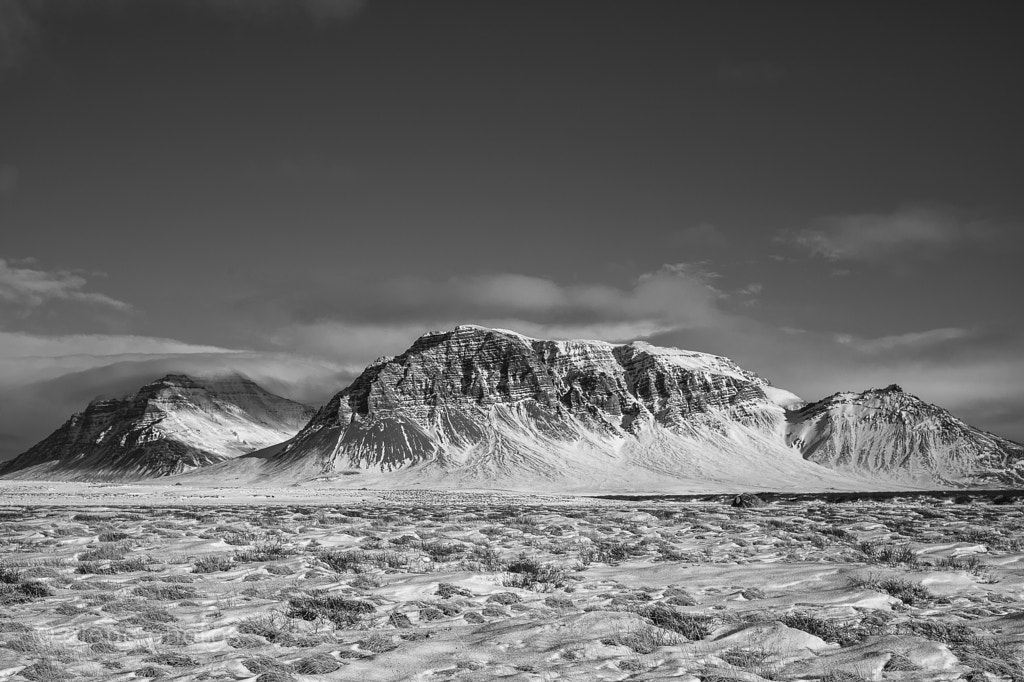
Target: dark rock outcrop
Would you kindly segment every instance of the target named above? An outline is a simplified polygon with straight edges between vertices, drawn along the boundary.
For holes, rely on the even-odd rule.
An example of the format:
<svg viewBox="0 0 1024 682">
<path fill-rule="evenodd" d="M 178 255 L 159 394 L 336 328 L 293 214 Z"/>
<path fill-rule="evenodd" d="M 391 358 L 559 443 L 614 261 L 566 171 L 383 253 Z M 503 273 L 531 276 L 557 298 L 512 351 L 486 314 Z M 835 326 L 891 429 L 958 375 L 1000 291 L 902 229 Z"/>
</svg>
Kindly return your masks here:
<svg viewBox="0 0 1024 682">
<path fill-rule="evenodd" d="M 333 397 L 277 457 L 280 465 L 313 459 L 322 473 L 348 468 L 392 470 L 429 463 L 442 466 L 490 468 L 514 476 L 516 466 L 542 473 L 559 462 L 534 456 L 544 445 L 632 439 L 653 425 L 680 431 L 721 428 L 723 419 L 768 433 L 781 430 L 783 411 L 765 396 L 766 381 L 725 358 L 707 354 L 655 347 L 641 342 L 621 346 L 597 341 L 554 341 L 530 339 L 513 332 L 462 325 L 451 331 L 424 334 L 401 356 L 381 359 L 368 367 L 350 386 Z"/>
</svg>

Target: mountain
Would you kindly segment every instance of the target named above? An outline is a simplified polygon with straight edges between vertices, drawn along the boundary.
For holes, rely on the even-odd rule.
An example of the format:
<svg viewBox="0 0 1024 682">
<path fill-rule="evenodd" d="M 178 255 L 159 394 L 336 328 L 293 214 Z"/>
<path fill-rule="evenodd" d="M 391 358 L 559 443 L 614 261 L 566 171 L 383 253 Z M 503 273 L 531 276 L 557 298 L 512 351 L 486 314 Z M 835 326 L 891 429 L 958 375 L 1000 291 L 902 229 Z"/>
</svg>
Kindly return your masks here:
<svg viewBox="0 0 1024 682">
<path fill-rule="evenodd" d="M 616 345 L 598 341 L 553 341 L 532 339 L 513 332 L 467 325 L 423 335 L 403 355 L 376 360 L 348 387 L 333 397 L 280 452 L 255 462 L 252 458 L 197 472 L 197 476 L 276 481 L 328 478 L 351 485 L 502 488 L 541 490 L 672 490 L 683 486 L 727 490 L 739 484 L 783 489 L 864 487 L 867 481 L 807 461 L 786 444 L 786 407 L 801 407 L 801 399 L 723 357 L 638 343 Z"/>
<path fill-rule="evenodd" d="M 1023 486 L 1024 482 L 1024 446 L 969 426 L 940 407 L 926 403 L 895 385 L 880 389 L 873 389 L 860 393 L 838 393 L 790 413 L 786 441 L 810 461 L 835 469 L 925 485 L 944 485 L 985 484 Z"/>
<path fill-rule="evenodd" d="M 307 483 L 380 488 L 495 489 L 570 492 L 727 492 L 742 489 L 813 491 L 1024 485 L 1024 446 L 974 428 L 894 386 L 857 393 L 840 393 L 810 404 L 721 356 L 637 343 L 536 340 L 511 331 L 466 325 L 422 335 L 400 356 L 380 358 L 317 411 L 273 395 L 241 376 L 206 381 L 172 374 L 121 400 L 96 400 L 48 438 L 0 469 L 4 477 L 85 480 L 130 480 L 171 475 L 176 482 L 212 485 L 245 485 Z"/>
<path fill-rule="evenodd" d="M 307 422 L 314 412 L 312 408 L 269 393 L 250 380 L 238 375 L 207 379 L 171 374 L 141 388 L 133 395 L 116 399 L 97 399 L 72 417 L 48 437 L 21 455 L 0 466 L 0 475 L 7 478 L 77 480 L 132 480 L 171 475 L 227 460 L 289 439 Z"/>
</svg>

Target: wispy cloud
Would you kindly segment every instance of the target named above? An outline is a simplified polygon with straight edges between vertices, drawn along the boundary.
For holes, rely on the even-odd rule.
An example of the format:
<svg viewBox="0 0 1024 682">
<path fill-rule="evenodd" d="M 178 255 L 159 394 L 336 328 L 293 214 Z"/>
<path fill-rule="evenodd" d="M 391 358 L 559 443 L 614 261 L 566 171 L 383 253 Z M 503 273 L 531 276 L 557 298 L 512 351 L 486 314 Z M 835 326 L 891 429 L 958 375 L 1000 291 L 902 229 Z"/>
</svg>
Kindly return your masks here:
<svg viewBox="0 0 1024 682">
<path fill-rule="evenodd" d="M 974 332 L 970 329 L 955 327 L 951 327 L 870 338 L 865 338 L 847 334 L 837 334 L 834 338 L 838 343 L 864 353 L 873 354 L 910 350 L 916 352 L 952 341 L 970 338 Z"/>
<path fill-rule="evenodd" d="M 35 308 L 51 301 L 66 301 L 107 307 L 123 311 L 128 311 L 132 307 L 125 302 L 100 293 L 85 291 L 88 282 L 82 275 L 68 271 L 48 271 L 26 266 L 0 257 L 0 300 L 25 309 Z"/>
<path fill-rule="evenodd" d="M 715 285 L 716 274 L 700 263 L 668 264 L 637 278 L 628 286 L 587 283 L 564 284 L 550 279 L 513 273 L 454 277 L 442 280 L 402 279 L 380 282 L 372 289 L 351 297 L 343 292 L 336 296 L 330 313 L 322 301 L 295 302 L 282 300 L 277 305 L 299 315 L 279 327 L 271 339 L 279 347 L 348 362 L 365 361 L 381 353 L 399 353 L 425 330 L 449 328 L 464 322 L 511 329 L 542 338 L 592 338 L 622 340 L 640 338 L 671 329 L 712 326 L 726 316 L 719 302 L 728 296 Z M 305 317 L 303 308 L 315 313 Z"/>
<path fill-rule="evenodd" d="M 778 239 L 812 255 L 833 261 L 880 262 L 890 258 L 907 256 L 932 257 L 962 244 L 989 241 L 998 230 L 991 221 L 966 216 L 960 211 L 945 207 L 908 206 L 889 213 L 868 213 L 830 216 L 819 220 L 810 227 L 781 234 Z"/>
<path fill-rule="evenodd" d="M 57 335 L 45 335 L 22 332 L 0 331 L 0 360 L 15 358 L 56 358 L 70 356 L 102 357 L 131 355 L 213 353 L 238 352 L 231 349 L 208 345 L 194 344 L 173 339 L 134 335 L 85 334 Z"/>
<path fill-rule="evenodd" d="M 759 282 L 752 282 L 736 290 L 736 294 L 744 305 L 750 306 L 758 304 L 760 294 L 764 291 L 764 285 Z"/>
</svg>

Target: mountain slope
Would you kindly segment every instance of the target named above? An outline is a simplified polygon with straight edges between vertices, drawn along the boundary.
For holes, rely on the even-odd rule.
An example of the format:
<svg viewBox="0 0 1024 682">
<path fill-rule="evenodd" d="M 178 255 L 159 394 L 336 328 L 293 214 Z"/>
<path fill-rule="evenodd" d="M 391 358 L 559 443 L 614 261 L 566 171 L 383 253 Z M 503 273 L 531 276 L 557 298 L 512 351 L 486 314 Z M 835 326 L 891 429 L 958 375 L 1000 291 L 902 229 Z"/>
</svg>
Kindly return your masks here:
<svg viewBox="0 0 1024 682">
<path fill-rule="evenodd" d="M 95 400 L 45 439 L 24 453 L 0 467 L 0 476 L 24 479 L 95 480 L 134 480 L 175 474 L 222 461 L 287 440 L 305 424 L 314 411 L 310 408 L 270 393 L 240 375 L 210 379 L 196 379 L 183 375 L 167 375 L 125 398 Z"/>
<path fill-rule="evenodd" d="M 721 356 L 657 347 L 641 342 L 619 345 L 596 341 L 552 341 L 532 339 L 507 331 L 462 325 L 451 331 L 424 334 L 401 356 L 376 360 L 347 388 L 333 397 L 283 450 L 257 467 L 263 476 L 277 481 L 328 477 L 361 485 L 449 487 L 503 487 L 520 489 L 667 490 L 682 484 L 731 485 L 741 481 L 783 488 L 853 487 L 865 483 L 804 460 L 785 444 L 785 405 L 799 404 L 799 399 Z M 198 475 L 236 471 L 249 463 L 219 467 Z"/>
<path fill-rule="evenodd" d="M 994 484 L 1024 486 L 1024 446 L 971 427 L 941 408 L 927 403 L 903 391 L 899 386 L 892 385 L 882 389 L 873 389 L 860 393 L 839 393 L 790 413 L 786 440 L 809 460 L 836 469 L 926 485 Z"/>
</svg>

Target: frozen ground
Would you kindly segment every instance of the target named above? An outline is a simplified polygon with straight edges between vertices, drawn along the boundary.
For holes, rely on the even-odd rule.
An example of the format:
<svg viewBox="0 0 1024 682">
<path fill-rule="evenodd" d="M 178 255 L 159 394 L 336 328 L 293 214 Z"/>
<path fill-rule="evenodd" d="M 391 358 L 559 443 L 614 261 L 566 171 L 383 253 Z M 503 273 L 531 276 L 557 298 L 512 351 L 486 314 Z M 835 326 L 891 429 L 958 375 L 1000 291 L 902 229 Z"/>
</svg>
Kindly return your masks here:
<svg viewBox="0 0 1024 682">
<path fill-rule="evenodd" d="M 1024 680 L 1020 646 L 1024 637 L 1024 508 L 966 495 L 954 500 L 925 497 L 837 503 L 814 499 L 738 509 L 719 502 L 623 501 L 485 493 L 334 491 L 300 502 L 288 501 L 286 488 L 240 504 L 241 494 L 184 492 L 143 486 L 80 487 L 77 499 L 61 486 L 4 486 L 0 519 L 0 679 L 358 680 L 746 680 Z"/>
</svg>

